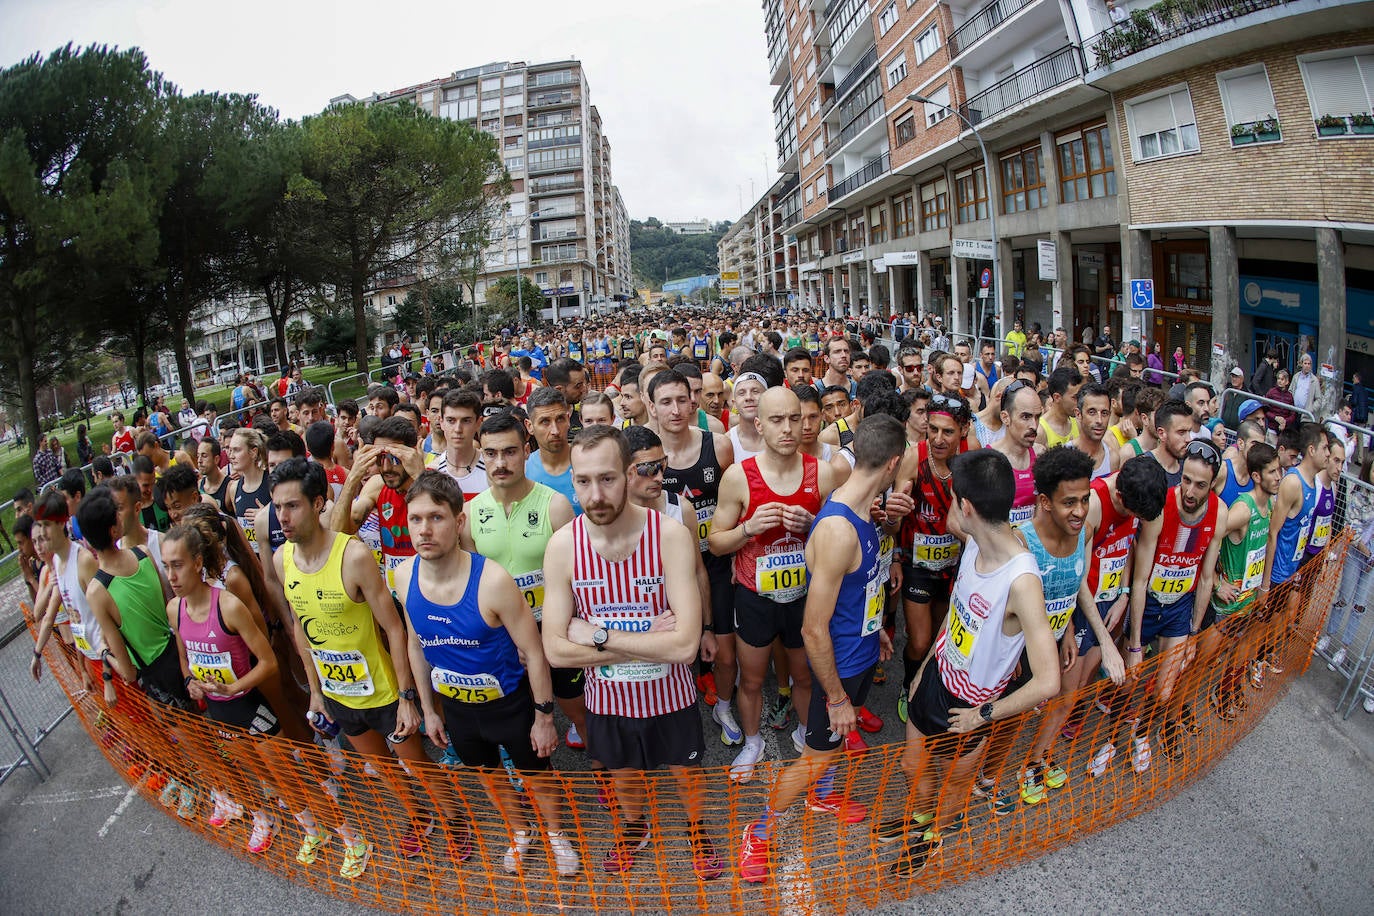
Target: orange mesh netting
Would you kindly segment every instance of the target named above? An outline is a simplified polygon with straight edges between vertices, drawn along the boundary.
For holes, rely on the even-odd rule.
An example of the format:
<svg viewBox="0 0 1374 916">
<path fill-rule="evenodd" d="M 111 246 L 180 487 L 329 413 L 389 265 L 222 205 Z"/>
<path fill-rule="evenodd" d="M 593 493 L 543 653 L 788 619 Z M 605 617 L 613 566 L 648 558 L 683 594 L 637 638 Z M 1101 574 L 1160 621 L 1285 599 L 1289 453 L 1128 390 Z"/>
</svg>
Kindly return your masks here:
<svg viewBox="0 0 1374 916">
<path fill-rule="evenodd" d="M 228 732 L 203 718 L 154 705 L 135 689 L 121 689 L 119 702 L 108 709 L 99 690 L 85 694 L 71 651 L 50 640 L 46 659 L 101 751 L 155 804 L 166 776 L 189 783 L 198 793 L 194 818 L 181 821 L 185 828 L 295 882 L 325 893 L 385 909 L 480 913 L 539 912 L 569 909 L 663 911 L 837 912 L 889 902 L 1022 863 L 1161 804 L 1213 767 L 1276 703 L 1288 681 L 1304 671 L 1337 587 L 1349 537 L 1345 534 L 1253 613 L 1219 623 L 1216 638 L 1144 661 L 1122 689 L 1100 679 L 1076 695 L 1054 701 L 1071 705 L 1083 724 L 1075 740 L 1056 735 L 1050 758 L 1068 773 L 1068 782 L 1042 802 L 996 818 L 983 798 L 939 789 L 942 814 L 961 810 L 966 822 L 913 878 L 898 878 L 891 870 L 903 844 L 878 842 L 875 826 L 884 819 L 913 814 L 898 743 L 843 757 L 835 787 L 870 806 L 869 818 L 853 826 L 795 804 L 775 831 L 776 862 L 768 884 L 745 884 L 736 877 L 740 836 L 764 806 L 773 777 L 788 761 L 760 764 L 752 784 L 732 784 L 724 766 L 700 772 L 700 818 L 718 848 L 726 872 L 713 881 L 698 880 L 693 872 L 684 810 L 668 772 L 645 774 L 652 839 L 630 872 L 609 876 L 600 865 L 615 833 L 616 815 L 597 804 L 599 781 L 592 772 L 554 772 L 546 776 L 565 800 L 563 828 L 583 857 L 579 876 L 557 878 L 546 844 L 536 838 L 518 876 L 501 868 L 512 835 L 486 787 L 510 778 L 505 771 L 485 772 L 330 753 L 318 746 Z M 1176 686 L 1194 712 L 1197 732 L 1181 739 L 1175 760 L 1156 749 L 1149 770 L 1138 774 L 1131 765 L 1127 714 L 1158 733 L 1164 710 L 1148 698 L 1163 667 L 1196 650 Z M 276 801 L 281 798 L 293 812 L 308 803 L 322 827 L 348 821 L 374 848 L 365 874 L 353 881 L 338 876 L 343 846 L 336 836 L 311 867 L 296 863 L 301 830 Z M 271 848 L 258 856 L 243 851 L 251 820 L 247 816 L 217 830 L 205 824 L 211 790 L 224 791 L 247 810 L 262 808 L 277 817 L 282 829 Z M 995 740 L 1009 744 L 998 782 L 1014 787 L 1049 709 L 995 724 Z M 397 851 L 414 812 L 439 812 L 440 824 L 419 856 L 406 859 Z M 444 828 L 471 823 L 475 837 L 471 859 L 457 864 L 448 857 Z M 1210 703 L 1214 688 L 1223 683 L 1244 701 L 1234 719 L 1222 719 Z M 1271 671 L 1258 691 L 1249 684 L 1245 666 L 1266 653 L 1284 673 Z M 1099 778 L 1088 774 L 1089 761 L 1108 739 L 1117 745 L 1117 757 Z M 1109 718 L 1095 706 L 1097 699 L 1124 713 Z"/>
</svg>

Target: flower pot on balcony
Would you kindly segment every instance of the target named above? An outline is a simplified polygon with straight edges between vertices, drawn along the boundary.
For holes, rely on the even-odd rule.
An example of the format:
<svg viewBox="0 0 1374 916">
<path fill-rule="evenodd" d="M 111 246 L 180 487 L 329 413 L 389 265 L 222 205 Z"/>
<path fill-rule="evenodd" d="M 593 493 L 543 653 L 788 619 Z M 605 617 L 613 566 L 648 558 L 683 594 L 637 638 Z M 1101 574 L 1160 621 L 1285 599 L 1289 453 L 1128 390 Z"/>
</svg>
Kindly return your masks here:
<svg viewBox="0 0 1374 916">
<path fill-rule="evenodd" d="M 1277 130 L 1271 131 L 1257 131 L 1254 136 L 1258 142 L 1273 142 L 1281 139 L 1281 132 Z"/>
<path fill-rule="evenodd" d="M 1353 124 L 1350 131 L 1354 134 L 1363 134 L 1367 135 L 1374 134 L 1374 124 Z"/>
<path fill-rule="evenodd" d="M 1256 134 L 1252 133 L 1243 133 L 1239 134 L 1233 133 L 1231 137 L 1232 146 L 1236 146 L 1250 144 L 1256 142 Z"/>
<path fill-rule="evenodd" d="M 1337 136 L 1347 133 L 1347 129 L 1346 125 L 1342 124 L 1341 125 L 1321 126 L 1318 127 L 1319 136 Z"/>
</svg>

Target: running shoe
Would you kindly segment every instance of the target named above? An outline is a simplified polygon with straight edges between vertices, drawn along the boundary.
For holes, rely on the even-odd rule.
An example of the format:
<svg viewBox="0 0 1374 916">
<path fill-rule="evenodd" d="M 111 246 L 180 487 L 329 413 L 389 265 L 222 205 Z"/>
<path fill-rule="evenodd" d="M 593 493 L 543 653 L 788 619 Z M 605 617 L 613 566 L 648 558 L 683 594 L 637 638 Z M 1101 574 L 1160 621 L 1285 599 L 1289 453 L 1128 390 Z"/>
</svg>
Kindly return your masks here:
<svg viewBox="0 0 1374 916">
<path fill-rule="evenodd" d="M 231 821 L 242 817 L 244 813 L 243 807 L 229 799 L 224 793 L 216 791 L 212 793 L 213 804 L 211 813 L 207 819 L 207 823 L 213 827 L 221 827 Z"/>
<path fill-rule="evenodd" d="M 717 702 L 712 709 L 712 719 L 721 729 L 720 736 L 722 743 L 728 746 L 735 746 L 741 744 L 744 740 L 744 735 L 736 720 L 729 704 Z"/>
<path fill-rule="evenodd" d="M 1113 713 L 1112 707 L 1102 698 L 1099 698 L 1095 704 L 1097 709 L 1105 716 L 1110 717 Z"/>
<path fill-rule="evenodd" d="M 877 686 L 885 685 L 887 678 L 884 665 L 880 662 L 875 666 L 872 683 Z"/>
<path fill-rule="evenodd" d="M 858 728 L 867 733 L 875 733 L 879 731 L 883 728 L 883 720 L 872 712 L 865 706 L 860 706 L 856 711 L 856 721 Z"/>
<path fill-rule="evenodd" d="M 831 814 L 844 823 L 849 824 L 857 824 L 866 818 L 868 813 L 867 806 L 848 798 L 839 792 L 833 792 L 823 798 L 816 796 L 813 792 L 809 792 L 807 798 L 807 806 L 810 811 Z"/>
<path fill-rule="evenodd" d="M 473 843 L 471 831 L 464 825 L 454 833 L 449 835 L 446 846 L 446 850 L 450 860 L 455 863 L 462 863 L 470 859 L 473 853 Z"/>
<path fill-rule="evenodd" d="M 172 808 L 177 804 L 179 796 L 180 785 L 177 780 L 169 778 L 164 785 L 160 794 L 159 800 L 162 805 L 167 808 Z"/>
<path fill-rule="evenodd" d="M 768 880 L 772 853 L 770 840 L 758 838 L 751 825 L 745 827 L 740 849 L 739 871 L 741 880 L 752 883 L 763 883 Z"/>
<path fill-rule="evenodd" d="M 1362 707 L 1366 713 L 1374 714 L 1374 697 L 1370 697 L 1365 699 L 1362 704 Z"/>
<path fill-rule="evenodd" d="M 1241 712 L 1233 697 L 1223 698 L 1222 686 L 1218 684 L 1209 693 L 1209 704 L 1219 719 L 1225 722 L 1234 721 Z"/>
<path fill-rule="evenodd" d="M 790 696 L 778 695 L 764 711 L 764 720 L 771 727 L 777 730 L 783 730 L 787 728 L 791 715 L 791 701 Z"/>
<path fill-rule="evenodd" d="M 802 753 L 805 746 L 806 734 L 806 726 L 799 722 L 796 728 L 792 731 L 791 735 L 792 743 L 798 754 Z"/>
<path fill-rule="evenodd" d="M 1053 763 L 1053 761 L 1047 761 L 1044 768 L 1043 773 L 1044 781 L 1047 788 L 1055 790 L 1062 788 L 1068 782 L 1068 775 L 1065 769 Z"/>
<path fill-rule="evenodd" d="M 696 680 L 697 687 L 706 705 L 713 706 L 717 703 L 718 697 L 717 688 L 713 672 L 708 672 L 698 676 Z"/>
<path fill-rule="evenodd" d="M 1336 650 L 1327 665 L 1328 669 L 1334 671 L 1341 667 L 1346 657 L 1346 649 L 1342 647 Z"/>
<path fill-rule="evenodd" d="M 859 753 L 868 750 L 868 746 L 860 733 L 856 730 L 850 732 L 845 736 L 843 744 L 846 751 L 852 753 Z"/>
<path fill-rule="evenodd" d="M 1186 734 L 1195 736 L 1201 731 L 1190 703 L 1185 703 L 1181 705 L 1179 724 Z"/>
<path fill-rule="evenodd" d="M 1265 665 L 1261 659 L 1248 663 L 1249 680 L 1252 687 L 1256 690 L 1262 690 L 1263 688 Z"/>
<path fill-rule="evenodd" d="M 1324 654 L 1329 646 L 1331 639 L 1330 634 L 1323 634 L 1318 640 L 1315 647 L 1315 651 L 1319 654 Z M 1337 601 L 1334 607 L 1338 609 L 1344 606 L 1344 602 Z"/>
<path fill-rule="evenodd" d="M 712 880 L 720 876 L 723 872 L 724 868 L 713 844 L 709 837 L 699 830 L 690 830 L 689 837 L 692 853 L 692 859 L 693 871 L 700 880 Z"/>
<path fill-rule="evenodd" d="M 1021 773 L 1020 788 L 1020 798 L 1027 805 L 1036 805 L 1045 799 L 1047 791 L 1041 772 L 1041 767 L 1037 764 L 1031 764 Z"/>
<path fill-rule="evenodd" d="M 340 870 L 340 876 L 352 880 L 356 879 L 364 873 L 370 857 L 371 847 L 367 842 L 361 841 L 345 848 L 343 863 Z"/>
<path fill-rule="evenodd" d="M 992 811 L 997 817 L 1005 817 L 1017 811 L 1017 792 L 1011 789 L 999 789 L 997 783 L 979 774 L 975 779 L 972 788 L 973 793 L 987 800 Z"/>
<path fill-rule="evenodd" d="M 1088 766 L 1088 773 L 1095 778 L 1103 776 L 1115 755 L 1116 749 L 1113 743 L 1108 742 L 1103 744 L 1094 755 Z"/>
<path fill-rule="evenodd" d="M 197 797 L 196 790 L 189 785 L 180 784 L 179 801 L 176 811 L 177 815 L 184 820 L 191 820 L 194 816 Z"/>
<path fill-rule="evenodd" d="M 743 747 L 734 760 L 729 771 L 730 779 L 741 783 L 749 783 L 752 779 L 755 766 L 762 757 L 765 751 L 765 745 L 760 736 L 755 740 L 746 740 Z"/>
<path fill-rule="evenodd" d="M 925 828 L 933 822 L 934 814 L 926 812 L 895 818 L 879 823 L 875 832 L 875 839 L 880 843 L 888 843 L 902 840 L 912 828 Z"/>
<path fill-rule="evenodd" d="M 585 749 L 585 742 L 579 734 L 575 725 L 571 725 L 565 737 L 565 742 L 570 749 L 581 750 Z"/>
<path fill-rule="evenodd" d="M 636 854 L 648 846 L 651 834 L 647 822 L 643 820 L 624 822 L 619 836 L 603 861 L 603 869 L 610 874 L 618 874 L 626 872 L 633 868 Z"/>
<path fill-rule="evenodd" d="M 1159 744 L 1160 750 L 1166 759 L 1173 761 L 1178 760 L 1182 754 L 1183 750 L 1181 743 L 1182 737 L 1180 733 L 1182 729 L 1180 723 L 1174 720 L 1166 720 L 1160 730 L 1160 739 Z"/>
<path fill-rule="evenodd" d="M 911 842 L 898 857 L 893 866 L 893 873 L 899 877 L 908 877 L 914 875 L 923 869 L 932 854 L 940 847 L 942 840 L 940 833 L 933 829 L 927 829 Z"/>
<path fill-rule="evenodd" d="M 553 854 L 556 871 L 561 877 L 570 877 L 576 875 L 580 870 L 580 859 L 576 850 L 566 836 L 561 832 L 547 834 L 548 840 Z"/>
<path fill-rule="evenodd" d="M 511 874 L 518 874 L 523 857 L 533 841 L 533 836 L 529 830 L 517 830 L 514 835 L 514 843 L 505 851 L 502 862 L 504 870 Z"/>
<path fill-rule="evenodd" d="M 1132 752 L 1131 761 L 1133 769 L 1138 773 L 1142 773 L 1149 769 L 1151 762 L 1151 749 L 1148 736 L 1143 735 L 1132 738 Z"/>
<path fill-rule="evenodd" d="M 1084 723 L 1081 718 L 1071 718 L 1065 722 L 1061 730 L 1061 736 L 1068 741 L 1073 741 L 1077 739 L 1081 733 Z"/>
<path fill-rule="evenodd" d="M 254 815 L 252 828 L 247 844 L 247 851 L 253 854 L 260 854 L 265 852 L 269 849 L 278 830 L 278 823 L 276 819 L 259 812 Z"/>
<path fill-rule="evenodd" d="M 909 701 L 904 691 L 898 698 L 896 705 L 898 719 L 904 724 L 908 723 L 909 709 Z"/>
<path fill-rule="evenodd" d="M 398 850 L 405 858 L 414 858 L 423 854 L 428 836 L 434 831 L 434 820 L 430 819 L 423 823 L 417 822 L 413 823 L 411 829 L 404 834 L 398 844 Z"/>
<path fill-rule="evenodd" d="M 451 768 L 462 767 L 463 763 L 451 741 L 446 747 L 439 761 L 440 766 Z"/>
<path fill-rule="evenodd" d="M 330 841 L 331 835 L 326 831 L 321 830 L 315 833 L 305 833 L 296 856 L 296 862 L 305 865 L 312 865 L 316 860 L 318 851 Z"/>
<path fill-rule="evenodd" d="M 1265 656 L 1264 662 L 1266 669 L 1273 674 L 1283 674 L 1285 669 L 1277 663 L 1277 657 L 1273 652 Z"/>
<path fill-rule="evenodd" d="M 615 801 L 613 781 L 607 775 L 604 769 L 594 770 L 597 786 L 597 804 L 604 809 L 610 809 Z"/>
</svg>

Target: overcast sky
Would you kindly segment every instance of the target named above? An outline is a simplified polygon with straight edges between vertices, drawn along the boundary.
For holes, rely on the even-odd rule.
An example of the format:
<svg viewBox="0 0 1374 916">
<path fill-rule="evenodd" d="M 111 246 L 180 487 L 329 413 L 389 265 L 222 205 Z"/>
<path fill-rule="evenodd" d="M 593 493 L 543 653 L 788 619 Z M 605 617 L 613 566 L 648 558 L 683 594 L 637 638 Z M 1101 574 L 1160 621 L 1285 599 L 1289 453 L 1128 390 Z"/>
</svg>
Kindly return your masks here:
<svg viewBox="0 0 1374 916">
<path fill-rule="evenodd" d="M 633 218 L 734 220 L 776 178 L 762 9 L 758 0 L 680 0 L 672 4 L 624 0 L 494 0 L 392 0 L 374 4 L 349 0 L 239 0 L 233 3 L 177 0 L 0 0 L 0 62 L 6 67 L 37 52 L 46 54 L 68 42 L 142 47 L 152 66 L 185 91 L 218 90 L 253 93 L 291 119 L 318 111 L 334 96 L 393 90 L 493 61 L 581 59 L 612 147 L 612 172 Z"/>
</svg>

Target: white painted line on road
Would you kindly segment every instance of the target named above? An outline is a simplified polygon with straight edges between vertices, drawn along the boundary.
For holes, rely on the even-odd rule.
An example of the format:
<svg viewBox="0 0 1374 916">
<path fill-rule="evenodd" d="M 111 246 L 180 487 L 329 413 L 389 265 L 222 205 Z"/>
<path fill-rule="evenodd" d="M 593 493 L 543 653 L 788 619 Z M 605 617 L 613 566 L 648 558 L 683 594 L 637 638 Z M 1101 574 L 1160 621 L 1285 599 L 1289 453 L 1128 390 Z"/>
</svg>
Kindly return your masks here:
<svg viewBox="0 0 1374 916">
<path fill-rule="evenodd" d="M 105 822 L 98 832 L 98 838 L 104 838 L 108 832 L 137 796 L 136 788 L 130 787 L 125 796 L 112 814 Z"/>
<path fill-rule="evenodd" d="M 71 791 L 42 795 L 34 795 L 25 798 L 18 803 L 25 806 L 32 805 L 82 802 L 117 796 L 126 790 L 126 786 L 122 784 L 117 786 L 77 791 Z"/>
</svg>

